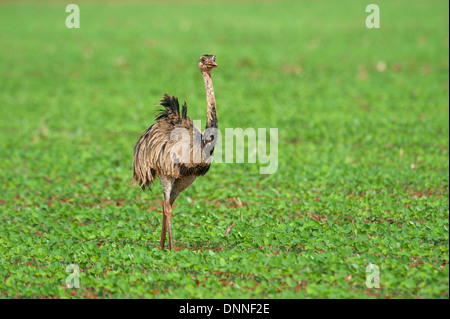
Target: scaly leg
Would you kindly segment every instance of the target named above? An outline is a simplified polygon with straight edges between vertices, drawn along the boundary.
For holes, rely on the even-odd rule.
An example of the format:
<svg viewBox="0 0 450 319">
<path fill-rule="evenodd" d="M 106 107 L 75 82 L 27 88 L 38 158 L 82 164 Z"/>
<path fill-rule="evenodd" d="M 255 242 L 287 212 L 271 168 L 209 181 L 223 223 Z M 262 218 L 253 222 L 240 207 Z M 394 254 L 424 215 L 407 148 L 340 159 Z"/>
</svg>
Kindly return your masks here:
<svg viewBox="0 0 450 319">
<path fill-rule="evenodd" d="M 175 200 L 182 191 L 192 184 L 196 177 L 197 176 L 188 176 L 175 180 L 173 183 L 173 187 L 170 192 L 169 198 L 166 194 L 166 190 L 164 190 L 164 194 L 165 198 L 163 206 L 163 210 L 164 214 L 163 219 L 163 228 L 161 238 L 161 248 L 164 248 L 164 244 L 166 232 L 167 229 L 169 240 L 169 249 L 173 249 L 172 224 L 171 222 L 173 213 L 172 206 Z M 167 188 L 170 182 L 167 182 Z"/>
<path fill-rule="evenodd" d="M 173 247 L 172 228 L 171 219 L 172 221 L 172 208 L 170 204 L 169 197 L 166 197 L 163 206 L 165 222 L 165 225 L 164 225 L 167 231 L 169 240 L 169 249 L 170 251 Z"/>
<path fill-rule="evenodd" d="M 169 238 L 169 249 L 172 249 L 173 245 L 173 241 L 172 237 L 171 228 L 172 208 L 170 204 L 170 195 L 175 178 L 170 177 L 166 176 L 159 176 L 162 186 L 164 194 L 163 213 L 163 217 L 161 237 L 160 245 L 162 250 L 165 244 L 166 232 L 168 232 Z"/>
<path fill-rule="evenodd" d="M 162 226 L 161 236 L 160 245 L 161 249 L 164 249 L 165 244 L 166 232 L 166 219 L 164 211 L 164 206 L 163 204 L 163 209 Z"/>
</svg>

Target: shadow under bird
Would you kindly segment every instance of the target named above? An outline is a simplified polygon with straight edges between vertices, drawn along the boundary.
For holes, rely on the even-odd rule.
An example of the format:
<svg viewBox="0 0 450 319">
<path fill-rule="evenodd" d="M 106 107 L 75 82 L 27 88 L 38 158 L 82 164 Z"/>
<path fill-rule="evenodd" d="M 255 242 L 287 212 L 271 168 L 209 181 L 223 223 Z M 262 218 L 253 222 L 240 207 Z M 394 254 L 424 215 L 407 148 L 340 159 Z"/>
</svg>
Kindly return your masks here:
<svg viewBox="0 0 450 319">
<path fill-rule="evenodd" d="M 157 175 L 160 179 L 164 195 L 162 228 L 160 246 L 164 249 L 167 232 L 169 239 L 169 249 L 173 249 L 172 222 L 172 205 L 180 193 L 192 184 L 197 177 L 205 175 L 209 170 L 211 158 L 217 138 L 217 129 L 218 125 L 216 104 L 211 75 L 211 70 L 217 66 L 214 55 L 202 55 L 199 60 L 198 65 L 204 80 L 207 104 L 207 120 L 205 132 L 194 126 L 193 121 L 187 117 L 187 108 L 186 103 L 182 106 L 181 113 L 177 97 L 165 94 L 159 104 L 163 108 L 156 117 L 156 122 L 145 131 L 134 146 L 133 164 L 134 168 L 132 182 L 137 184 L 144 190 L 150 188 Z M 173 138 L 178 129 L 182 132 L 187 132 L 187 138 Z M 201 154 L 199 160 L 197 154 Z"/>
</svg>

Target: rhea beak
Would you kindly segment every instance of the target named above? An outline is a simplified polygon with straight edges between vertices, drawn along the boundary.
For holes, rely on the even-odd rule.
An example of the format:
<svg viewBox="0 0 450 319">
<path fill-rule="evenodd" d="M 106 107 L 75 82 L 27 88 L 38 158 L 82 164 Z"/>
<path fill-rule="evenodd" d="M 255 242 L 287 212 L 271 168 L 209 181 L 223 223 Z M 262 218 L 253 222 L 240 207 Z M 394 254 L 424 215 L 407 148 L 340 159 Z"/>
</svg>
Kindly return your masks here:
<svg viewBox="0 0 450 319">
<path fill-rule="evenodd" d="M 218 66 L 216 62 L 208 62 L 207 65 L 213 68 L 217 67 Z"/>
</svg>

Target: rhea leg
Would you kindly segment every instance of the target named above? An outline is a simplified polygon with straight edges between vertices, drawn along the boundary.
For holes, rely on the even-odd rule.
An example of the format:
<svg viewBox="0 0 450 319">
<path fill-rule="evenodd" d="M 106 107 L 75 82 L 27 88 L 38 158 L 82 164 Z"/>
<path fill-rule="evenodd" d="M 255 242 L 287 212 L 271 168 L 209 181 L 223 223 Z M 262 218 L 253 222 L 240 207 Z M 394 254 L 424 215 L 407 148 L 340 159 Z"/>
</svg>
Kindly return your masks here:
<svg viewBox="0 0 450 319">
<path fill-rule="evenodd" d="M 190 186 L 196 178 L 196 176 L 185 176 L 175 180 L 173 187 L 170 194 L 170 205 L 172 205 L 180 193 Z"/>
<path fill-rule="evenodd" d="M 168 231 L 169 241 L 169 246 L 170 250 L 173 247 L 171 227 L 172 210 L 172 206 L 175 200 L 181 192 L 191 185 L 194 180 L 195 180 L 196 176 L 185 176 L 174 181 L 173 187 L 170 193 L 170 197 L 166 197 L 166 192 L 165 194 L 164 211 L 165 216 L 167 216 L 167 220 L 165 221 L 165 225 Z M 163 247 L 163 241 L 162 241 L 161 247 Z M 167 214 L 166 213 L 167 210 Z"/>
<path fill-rule="evenodd" d="M 163 206 L 163 218 L 165 219 L 163 227 L 165 227 L 165 231 L 167 231 L 169 240 L 169 249 L 171 250 L 173 247 L 172 226 L 171 222 L 172 218 L 172 208 L 170 204 L 169 197 L 164 196 L 166 197 L 165 198 Z M 164 248 L 164 242 L 162 246 L 161 244 L 161 248 Z"/>
<path fill-rule="evenodd" d="M 175 179 L 171 177 L 165 176 L 159 176 L 162 186 L 164 194 L 163 213 L 162 230 L 161 234 L 161 238 L 160 245 L 162 250 L 165 244 L 166 232 L 168 233 L 169 241 L 169 249 L 172 249 L 173 245 L 172 232 L 171 233 L 172 206 L 170 202 L 170 195 L 172 188 Z"/>
<path fill-rule="evenodd" d="M 163 249 L 165 244 L 166 232 L 166 219 L 164 211 L 164 205 L 163 207 L 163 214 L 162 225 L 161 236 L 160 245 L 161 249 Z"/>
</svg>

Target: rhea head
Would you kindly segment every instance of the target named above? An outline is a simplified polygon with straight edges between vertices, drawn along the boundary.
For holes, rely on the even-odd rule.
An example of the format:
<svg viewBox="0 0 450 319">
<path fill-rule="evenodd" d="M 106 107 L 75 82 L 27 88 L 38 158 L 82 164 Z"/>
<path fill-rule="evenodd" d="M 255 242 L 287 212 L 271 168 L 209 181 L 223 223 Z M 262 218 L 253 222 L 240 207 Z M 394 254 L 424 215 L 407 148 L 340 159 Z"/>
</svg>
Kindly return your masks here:
<svg viewBox="0 0 450 319">
<path fill-rule="evenodd" d="M 213 68 L 217 67 L 217 63 L 215 61 L 215 55 L 202 55 L 200 58 L 198 65 L 200 70 L 203 72 L 205 71 L 210 72 L 212 68 Z"/>
</svg>

